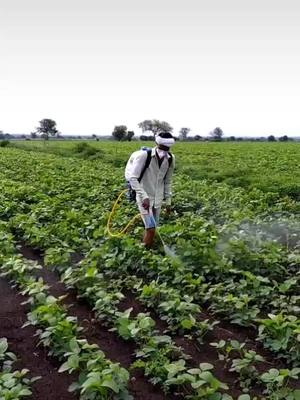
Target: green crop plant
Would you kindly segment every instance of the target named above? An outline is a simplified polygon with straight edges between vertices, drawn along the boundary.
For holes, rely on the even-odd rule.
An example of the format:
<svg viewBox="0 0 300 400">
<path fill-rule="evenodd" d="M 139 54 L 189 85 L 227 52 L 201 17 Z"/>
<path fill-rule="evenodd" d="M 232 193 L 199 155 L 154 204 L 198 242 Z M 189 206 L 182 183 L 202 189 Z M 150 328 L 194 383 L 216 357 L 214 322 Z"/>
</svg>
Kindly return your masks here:
<svg viewBox="0 0 300 400">
<path fill-rule="evenodd" d="M 135 318 L 129 318 L 132 311 L 132 307 L 130 309 L 118 314 L 116 321 L 116 327 L 110 330 L 117 331 L 120 336 L 125 340 L 132 339 L 143 342 L 150 337 L 153 333 L 153 329 L 155 325 L 154 320 L 150 316 L 143 313 L 139 313 Z"/>
<path fill-rule="evenodd" d="M 227 365 L 231 359 L 231 357 L 232 353 L 237 354 L 241 357 L 243 356 L 244 352 L 245 343 L 240 343 L 239 341 L 235 340 L 221 340 L 218 342 L 213 342 L 209 344 L 214 347 L 217 350 L 219 358 L 221 361 L 225 361 Z"/>
<path fill-rule="evenodd" d="M 243 355 L 239 358 L 233 359 L 231 364 L 230 371 L 235 372 L 239 374 L 239 380 L 241 388 L 245 391 L 247 391 L 256 383 L 258 379 L 259 373 L 256 367 L 257 364 L 264 361 L 263 357 L 252 350 L 247 350 L 243 349 L 242 351 Z"/>
<path fill-rule="evenodd" d="M 261 382 L 267 387 L 264 392 L 269 400 L 298 400 L 300 397 L 300 390 L 289 387 L 290 380 L 299 380 L 300 368 L 293 368 L 292 370 L 286 369 L 277 369 L 273 368 L 268 371 L 262 374 L 260 377 Z"/>
<path fill-rule="evenodd" d="M 300 366 L 300 321 L 296 316 L 279 314 L 277 315 L 269 314 L 267 319 L 259 320 L 260 324 L 259 329 L 259 340 L 261 340 L 266 347 L 274 351 L 281 357 L 285 358 L 296 366 Z"/>
<path fill-rule="evenodd" d="M 19 400 L 31 396 L 32 393 L 31 389 L 31 385 L 37 380 L 41 378 L 39 377 L 29 378 L 28 376 L 29 370 L 25 369 L 19 370 L 14 370 L 13 364 L 18 360 L 15 354 L 9 351 L 7 338 L 0 338 L 0 399 L 7 400 Z"/>
</svg>

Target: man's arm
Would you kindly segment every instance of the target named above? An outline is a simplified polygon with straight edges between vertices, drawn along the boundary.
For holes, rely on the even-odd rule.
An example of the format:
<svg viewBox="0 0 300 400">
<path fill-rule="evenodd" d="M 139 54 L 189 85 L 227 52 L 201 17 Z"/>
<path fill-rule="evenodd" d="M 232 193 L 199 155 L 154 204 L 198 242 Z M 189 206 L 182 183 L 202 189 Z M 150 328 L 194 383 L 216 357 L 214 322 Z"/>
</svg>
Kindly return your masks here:
<svg viewBox="0 0 300 400">
<path fill-rule="evenodd" d="M 167 206 L 170 206 L 171 204 L 172 193 L 172 189 L 171 189 L 173 173 L 175 168 L 175 157 L 172 153 L 172 162 L 165 177 L 164 184 L 164 199 Z"/>
<path fill-rule="evenodd" d="M 145 165 L 147 158 L 147 152 L 142 150 L 141 149 L 140 153 L 136 156 L 131 167 L 131 170 L 128 179 L 133 190 L 135 190 L 138 197 L 143 201 L 148 198 L 148 195 L 142 187 L 139 181 L 140 176 Z"/>
</svg>

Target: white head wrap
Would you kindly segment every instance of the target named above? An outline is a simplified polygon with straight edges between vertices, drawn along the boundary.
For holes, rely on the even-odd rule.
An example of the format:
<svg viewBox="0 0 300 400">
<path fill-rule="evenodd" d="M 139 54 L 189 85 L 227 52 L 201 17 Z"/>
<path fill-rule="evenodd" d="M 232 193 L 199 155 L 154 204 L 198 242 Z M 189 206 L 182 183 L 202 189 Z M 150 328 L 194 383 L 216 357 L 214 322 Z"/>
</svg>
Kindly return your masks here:
<svg viewBox="0 0 300 400">
<path fill-rule="evenodd" d="M 155 138 L 155 140 L 158 145 L 162 145 L 167 147 L 171 147 L 175 143 L 175 139 L 173 138 L 162 138 L 162 137 L 157 135 Z"/>
</svg>

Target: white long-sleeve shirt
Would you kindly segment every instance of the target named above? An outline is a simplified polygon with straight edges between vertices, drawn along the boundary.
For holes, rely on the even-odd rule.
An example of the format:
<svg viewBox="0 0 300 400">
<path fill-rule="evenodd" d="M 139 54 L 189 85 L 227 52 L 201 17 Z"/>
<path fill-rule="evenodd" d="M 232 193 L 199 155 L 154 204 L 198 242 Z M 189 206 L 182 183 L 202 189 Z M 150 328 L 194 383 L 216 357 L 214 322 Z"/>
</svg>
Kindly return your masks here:
<svg viewBox="0 0 300 400">
<path fill-rule="evenodd" d="M 149 198 L 151 207 L 159 208 L 164 200 L 167 204 L 171 204 L 172 193 L 171 188 L 172 177 L 175 165 L 175 158 L 172 153 L 172 161 L 169 167 L 169 159 L 171 156 L 164 157 L 160 167 L 159 166 L 158 159 L 156 153 L 156 148 L 153 148 L 151 152 L 151 160 L 149 166 L 146 170 L 140 182 L 138 181 L 147 159 L 147 150 L 140 150 L 133 153 L 126 166 L 125 175 L 126 180 L 130 182 L 132 189 L 136 191 L 136 195 L 138 206 L 142 203 L 144 199 Z"/>
</svg>

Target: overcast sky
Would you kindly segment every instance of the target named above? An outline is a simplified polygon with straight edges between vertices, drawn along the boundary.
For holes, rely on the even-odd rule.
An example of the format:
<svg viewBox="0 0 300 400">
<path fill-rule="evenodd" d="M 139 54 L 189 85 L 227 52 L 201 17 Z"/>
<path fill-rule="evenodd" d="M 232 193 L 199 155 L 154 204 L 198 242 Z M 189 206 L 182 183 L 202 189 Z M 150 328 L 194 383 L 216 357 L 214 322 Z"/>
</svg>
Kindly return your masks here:
<svg viewBox="0 0 300 400">
<path fill-rule="evenodd" d="M 57 120 L 58 129 L 64 134 L 110 134 L 115 125 L 123 124 L 138 133 L 137 122 L 154 118 L 168 121 L 174 128 L 175 133 L 183 126 L 190 127 L 195 134 L 205 135 L 219 125 L 226 135 L 300 135 L 299 105 L 300 101 L 300 2 L 295 0 L 77 0 L 0 0 L 0 130 L 12 133 L 30 133 L 43 117 Z"/>
</svg>

